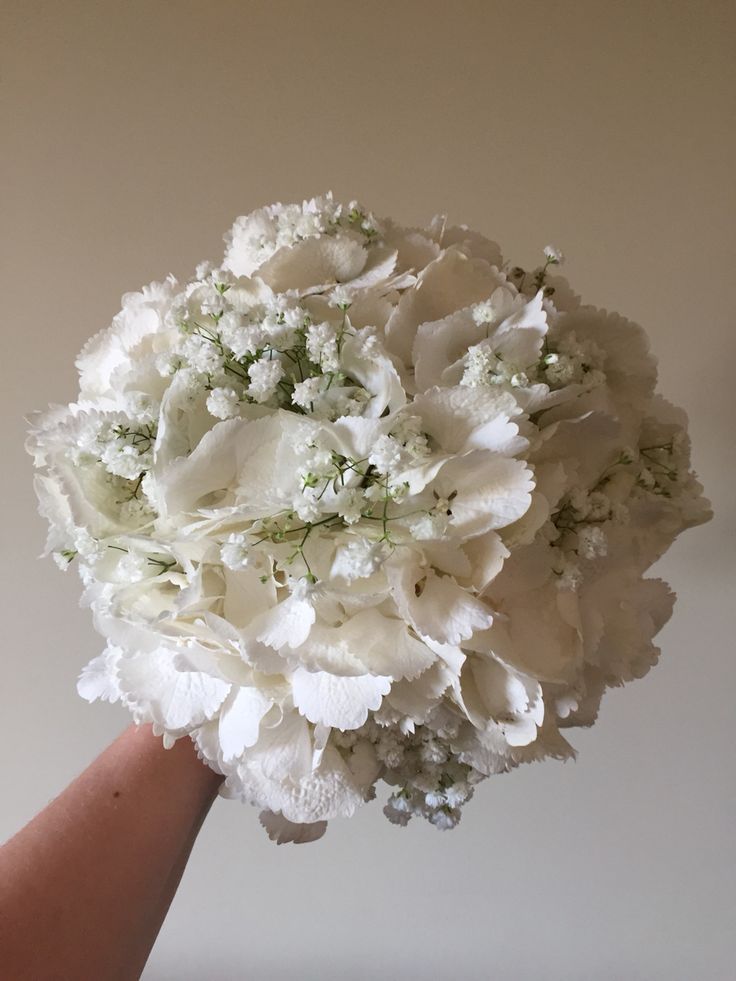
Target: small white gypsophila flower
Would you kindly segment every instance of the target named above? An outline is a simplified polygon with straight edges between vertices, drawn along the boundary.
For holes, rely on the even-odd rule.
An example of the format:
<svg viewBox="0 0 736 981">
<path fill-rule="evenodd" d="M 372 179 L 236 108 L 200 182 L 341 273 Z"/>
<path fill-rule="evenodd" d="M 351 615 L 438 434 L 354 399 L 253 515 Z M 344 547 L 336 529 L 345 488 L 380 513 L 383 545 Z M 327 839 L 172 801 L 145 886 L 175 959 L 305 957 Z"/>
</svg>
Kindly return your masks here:
<svg viewBox="0 0 736 981">
<path fill-rule="evenodd" d="M 349 308 L 353 301 L 353 291 L 343 284 L 338 284 L 331 292 L 328 299 L 329 306 L 345 310 Z"/>
<path fill-rule="evenodd" d="M 315 434 L 306 426 L 303 431 L 309 441 L 306 444 L 306 451 L 303 456 L 303 462 L 301 467 L 302 477 L 307 474 L 313 474 L 323 478 L 333 475 L 333 457 L 332 450 L 325 445 L 321 434 Z M 294 449 L 301 450 L 303 445 L 301 441 L 297 435 L 294 444 Z"/>
<path fill-rule="evenodd" d="M 363 509 L 366 503 L 362 490 L 359 488 L 345 487 L 340 490 L 335 497 L 334 504 L 337 513 L 343 520 L 346 524 L 351 525 L 356 523 L 360 520 Z"/>
<path fill-rule="evenodd" d="M 76 556 L 76 553 L 72 550 L 56 550 L 52 551 L 52 557 L 57 567 L 63 571 L 67 571 L 72 562 Z"/>
<path fill-rule="evenodd" d="M 449 830 L 455 827 L 460 820 L 461 812 L 456 809 L 446 807 L 434 811 L 429 815 L 428 820 L 436 827 L 441 830 Z"/>
<path fill-rule="evenodd" d="M 405 451 L 414 462 L 420 462 L 430 455 L 431 451 L 429 446 L 427 434 L 422 431 L 422 419 L 415 415 L 403 415 L 398 425 L 394 427 L 391 434 L 403 444 Z"/>
<path fill-rule="evenodd" d="M 404 828 L 418 811 L 418 810 L 409 799 L 402 795 L 392 795 L 384 807 L 383 812 L 387 819 L 393 824 Z"/>
<path fill-rule="evenodd" d="M 335 371 L 339 368 L 337 344 L 337 331 L 335 327 L 327 322 L 313 324 L 308 327 L 306 333 L 306 347 L 308 356 L 312 362 L 320 366 L 324 372 Z"/>
<path fill-rule="evenodd" d="M 135 419 L 137 424 L 145 424 L 155 423 L 159 417 L 160 407 L 160 402 L 149 394 L 142 392 L 123 393 L 121 400 L 124 413 L 131 419 Z"/>
<path fill-rule="evenodd" d="M 430 791 L 425 795 L 425 802 L 426 806 L 432 809 L 438 809 L 446 805 L 447 802 L 444 793 L 438 790 Z"/>
<path fill-rule="evenodd" d="M 318 520 L 322 514 L 319 501 L 319 497 L 320 491 L 315 487 L 308 487 L 304 487 L 300 495 L 296 495 L 293 502 L 293 509 L 300 519 L 307 523 L 312 523 Z"/>
<path fill-rule="evenodd" d="M 568 356 L 581 365 L 585 365 L 589 368 L 601 369 L 605 365 L 606 356 L 604 351 L 592 340 L 588 338 L 580 339 L 575 331 L 569 331 L 560 338 L 557 345 L 560 352 Z"/>
<path fill-rule="evenodd" d="M 211 390 L 206 403 L 209 412 L 217 418 L 224 420 L 239 415 L 239 396 L 236 390 L 228 386 L 227 388 L 219 387 Z"/>
<path fill-rule="evenodd" d="M 441 741 L 431 738 L 423 742 L 420 748 L 420 756 L 426 763 L 437 764 L 446 762 L 448 755 L 447 747 L 443 745 Z"/>
<path fill-rule="evenodd" d="M 560 265 L 564 262 L 564 253 L 553 245 L 548 245 L 544 247 L 544 254 L 549 263 Z"/>
<path fill-rule="evenodd" d="M 420 541 L 439 540 L 446 534 L 449 524 L 449 515 L 438 510 L 414 516 L 408 522 L 410 531 L 415 540 Z"/>
<path fill-rule="evenodd" d="M 241 533 L 232 533 L 222 545 L 220 549 L 220 556 L 223 563 L 226 567 L 233 571 L 240 571 L 248 567 L 251 558 L 249 541 L 245 534 Z"/>
<path fill-rule="evenodd" d="M 457 781 L 445 789 L 444 794 L 447 804 L 453 808 L 460 806 L 470 797 L 471 790 L 465 781 Z"/>
<path fill-rule="evenodd" d="M 129 583 L 134 583 L 139 582 L 148 576 L 151 568 L 146 557 L 136 552 L 132 551 L 121 555 L 117 562 L 116 569 L 117 578 L 122 582 Z"/>
<path fill-rule="evenodd" d="M 362 414 L 367 403 L 370 399 L 369 393 L 361 387 L 346 388 L 334 395 L 329 410 L 326 414 L 332 421 L 342 416 L 358 416 Z"/>
<path fill-rule="evenodd" d="M 243 319 L 236 314 L 226 314 L 220 323 L 222 340 L 232 351 L 235 358 L 240 359 L 254 355 L 266 345 L 266 334 L 261 323 L 242 323 L 236 325 L 235 320 Z M 233 320 L 226 320 L 230 316 Z"/>
<path fill-rule="evenodd" d="M 592 521 L 603 521 L 610 517 L 612 505 L 610 500 L 606 494 L 600 491 L 592 491 L 588 498 L 588 504 L 587 517 Z"/>
<path fill-rule="evenodd" d="M 389 474 L 397 470 L 401 465 L 403 456 L 401 443 L 394 437 L 390 435 L 380 435 L 369 453 L 368 460 L 369 464 L 376 468 L 380 473 Z"/>
<path fill-rule="evenodd" d="M 475 304 L 471 308 L 471 314 L 474 321 L 478 326 L 492 323 L 496 315 L 492 304 L 490 300 L 485 300 Z"/>
<path fill-rule="evenodd" d="M 377 335 L 376 328 L 371 326 L 367 326 L 356 331 L 355 336 L 355 350 L 359 357 L 368 360 L 378 357 L 381 353 L 381 345 Z"/>
<path fill-rule="evenodd" d="M 265 343 L 276 349 L 283 351 L 293 348 L 297 341 L 299 323 L 292 323 L 286 319 L 286 312 L 278 310 L 273 310 L 265 314 L 260 324 L 261 329 Z"/>
<path fill-rule="evenodd" d="M 84 528 L 76 528 L 73 540 L 73 547 L 76 552 L 87 561 L 91 563 L 97 561 L 103 557 L 106 550 L 104 545 L 100 541 L 96 539 Z"/>
<path fill-rule="evenodd" d="M 547 363 L 545 374 L 546 379 L 548 383 L 555 385 L 563 386 L 572 383 L 575 379 L 578 372 L 577 364 L 570 358 L 565 356 L 555 355 L 555 360 Z"/>
<path fill-rule="evenodd" d="M 109 473 L 129 480 L 135 480 L 146 470 L 150 468 L 152 461 L 152 455 L 150 451 L 142 452 L 132 444 L 120 442 L 113 442 L 105 446 L 102 450 L 100 457 L 105 467 Z"/>
<path fill-rule="evenodd" d="M 187 335 L 181 348 L 181 353 L 191 368 L 198 372 L 208 375 L 216 375 L 222 372 L 224 363 L 223 357 L 213 343 L 197 334 Z"/>
<path fill-rule="evenodd" d="M 325 385 L 325 381 L 324 376 L 313 376 L 298 383 L 294 386 L 294 390 L 292 394 L 292 402 L 296 405 L 304 409 L 309 409 L 319 397 Z"/>
<path fill-rule="evenodd" d="M 248 374 L 250 382 L 246 393 L 257 402 L 262 403 L 268 401 L 275 393 L 284 373 L 284 369 L 280 360 L 276 359 L 261 358 L 248 367 Z"/>
<path fill-rule="evenodd" d="M 409 797 L 404 794 L 396 794 L 391 797 L 390 803 L 396 811 L 410 814 L 416 812 L 416 806 Z"/>
<path fill-rule="evenodd" d="M 607 539 L 605 533 L 600 527 L 593 525 L 580 525 L 577 530 L 578 545 L 577 546 L 578 553 L 582 558 L 589 559 L 593 559 L 607 555 Z"/>
<path fill-rule="evenodd" d="M 333 574 L 341 576 L 349 582 L 361 578 L 366 578 L 372 575 L 380 568 L 387 555 L 387 548 L 384 542 L 378 541 L 372 541 L 362 536 L 352 540 L 345 546 L 340 549 L 338 556 L 333 566 Z"/>
<path fill-rule="evenodd" d="M 184 366 L 184 360 L 180 354 L 173 352 L 166 352 L 156 356 L 155 363 L 156 369 L 162 377 L 171 377 Z"/>
<path fill-rule="evenodd" d="M 467 354 L 465 367 L 460 384 L 467 387 L 476 387 L 489 384 L 490 373 L 495 371 L 498 361 L 494 354 L 488 348 L 477 345 L 470 348 Z"/>
</svg>

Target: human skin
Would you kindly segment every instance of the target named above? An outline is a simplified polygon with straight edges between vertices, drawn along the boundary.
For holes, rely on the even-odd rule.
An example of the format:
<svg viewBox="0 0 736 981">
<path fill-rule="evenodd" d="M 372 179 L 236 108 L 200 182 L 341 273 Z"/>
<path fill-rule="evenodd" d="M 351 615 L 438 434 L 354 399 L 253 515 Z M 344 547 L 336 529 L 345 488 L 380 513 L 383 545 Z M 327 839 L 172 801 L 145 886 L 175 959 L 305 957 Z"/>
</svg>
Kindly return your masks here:
<svg viewBox="0 0 736 981">
<path fill-rule="evenodd" d="M 127 981 L 139 978 L 175 893 L 196 837 L 223 780 L 199 760 L 190 739 L 182 739 L 167 751 L 148 726 L 130 726 L 82 774 L 0 850 L 0 976 L 17 981 Z"/>
</svg>

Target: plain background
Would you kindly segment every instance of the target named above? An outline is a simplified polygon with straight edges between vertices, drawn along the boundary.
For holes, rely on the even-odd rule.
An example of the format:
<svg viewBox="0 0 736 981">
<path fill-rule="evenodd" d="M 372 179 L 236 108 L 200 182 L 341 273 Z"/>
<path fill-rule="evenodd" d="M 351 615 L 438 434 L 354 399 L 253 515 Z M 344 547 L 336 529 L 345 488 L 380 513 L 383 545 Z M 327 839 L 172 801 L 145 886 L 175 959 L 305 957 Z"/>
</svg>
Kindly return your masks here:
<svg viewBox="0 0 736 981">
<path fill-rule="evenodd" d="M 236 216 L 273 201 L 297 201 L 328 190 L 409 224 L 426 222 L 439 210 L 497 239 L 513 262 L 533 264 L 549 241 L 569 256 L 565 271 L 586 301 L 620 311 L 646 326 L 660 358 L 660 390 L 690 412 L 695 465 L 715 506 L 715 521 L 682 537 L 657 570 L 680 594 L 673 619 L 661 634 L 662 662 L 644 681 L 609 693 L 595 729 L 573 733 L 579 762 L 528 767 L 482 785 L 457 831 L 444 834 L 417 823 L 404 830 L 388 825 L 376 803 L 351 822 L 336 823 L 316 846 L 275 848 L 248 807 L 217 801 L 145 973 L 147 981 L 231 981 L 235 979 L 483 979 L 724 981 L 733 976 L 734 866 L 733 438 L 734 316 L 734 4 L 716 2 L 303 2 L 49 2 L 5 0 L 2 49 L 4 254 L 2 296 L 3 626 L 0 839 L 12 833 L 78 772 L 126 723 L 121 709 L 83 703 L 74 692 L 77 672 L 101 647 L 85 611 L 77 609 L 78 579 L 36 559 L 46 534 L 32 495 L 22 414 L 76 396 L 73 359 L 86 337 L 111 321 L 122 293 L 171 272 L 186 278 L 200 258 L 221 256 L 221 235 Z"/>
</svg>

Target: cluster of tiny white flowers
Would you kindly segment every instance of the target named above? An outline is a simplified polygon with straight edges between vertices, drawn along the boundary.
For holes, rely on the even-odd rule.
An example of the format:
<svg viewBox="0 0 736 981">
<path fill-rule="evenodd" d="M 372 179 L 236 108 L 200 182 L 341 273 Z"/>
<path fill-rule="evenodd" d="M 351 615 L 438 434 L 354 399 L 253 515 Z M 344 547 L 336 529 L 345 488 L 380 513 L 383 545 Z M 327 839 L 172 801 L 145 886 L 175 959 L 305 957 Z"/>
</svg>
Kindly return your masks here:
<svg viewBox="0 0 736 981">
<path fill-rule="evenodd" d="M 221 547 L 220 553 L 223 564 L 232 571 L 237 571 L 247 568 L 249 561 L 250 545 L 245 534 L 241 533 L 232 533 Z"/>
<path fill-rule="evenodd" d="M 605 382 L 605 376 L 602 369 L 605 359 L 605 353 L 592 341 L 578 341 L 573 331 L 559 339 L 556 351 L 548 353 L 543 359 L 544 367 L 543 373 L 545 381 L 552 387 L 556 387 L 574 384 L 583 384 L 591 388 Z"/>
<path fill-rule="evenodd" d="M 386 547 L 382 541 L 373 541 L 361 536 L 350 541 L 342 550 L 338 560 L 333 567 L 333 572 L 341 575 L 349 582 L 356 579 L 369 577 L 380 568 L 387 553 Z"/>
<path fill-rule="evenodd" d="M 392 727 L 381 727 L 370 721 L 358 734 L 373 744 L 378 758 L 386 768 L 385 781 L 398 788 L 391 794 L 383 811 L 392 823 L 405 826 L 412 817 L 423 817 L 440 830 L 447 830 L 456 826 L 461 817 L 461 807 L 473 797 L 475 783 L 482 779 L 482 774 L 465 764 L 457 762 L 446 732 L 440 733 L 426 726 L 420 731 L 402 734 Z M 341 735 L 337 740 L 338 744 L 347 747 L 355 743 Z"/>
<path fill-rule="evenodd" d="M 219 419 L 224 420 L 238 415 L 240 398 L 239 394 L 233 387 L 217 387 L 212 390 L 207 399 L 207 408 L 212 415 Z"/>
<path fill-rule="evenodd" d="M 248 395 L 257 402 L 261 403 L 266 402 L 273 397 L 284 374 L 283 366 L 281 360 L 262 358 L 249 366 L 247 370 L 250 381 L 247 391 Z"/>
<path fill-rule="evenodd" d="M 312 324 L 307 328 L 306 337 L 306 350 L 311 361 L 318 365 L 325 371 L 336 371 L 339 367 L 338 342 L 338 331 L 333 325 L 326 323 Z"/>
<path fill-rule="evenodd" d="M 355 200 L 346 206 L 333 201 L 332 193 L 328 194 L 300 204 L 272 205 L 237 220 L 229 237 L 230 243 L 252 256 L 253 265 L 257 267 L 268 261 L 278 250 L 288 248 L 303 240 L 352 229 L 370 239 L 378 233 L 378 222 L 372 214 L 365 212 Z"/>
</svg>

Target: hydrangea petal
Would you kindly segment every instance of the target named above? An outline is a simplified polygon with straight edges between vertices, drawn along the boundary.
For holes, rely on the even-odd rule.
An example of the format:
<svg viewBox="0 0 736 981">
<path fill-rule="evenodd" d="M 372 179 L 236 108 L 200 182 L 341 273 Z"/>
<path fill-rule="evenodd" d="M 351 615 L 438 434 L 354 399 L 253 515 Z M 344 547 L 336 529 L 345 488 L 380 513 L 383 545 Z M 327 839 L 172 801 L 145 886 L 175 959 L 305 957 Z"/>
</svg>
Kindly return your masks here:
<svg viewBox="0 0 736 981">
<path fill-rule="evenodd" d="M 385 694 L 391 689 L 391 679 L 383 676 L 364 675 L 358 676 L 336 676 L 323 671 L 311 672 L 303 668 L 297 668 L 292 675 L 292 687 L 295 707 L 310 721 L 343 730 L 356 729 L 365 723 L 369 712 L 378 709 Z"/>
</svg>

